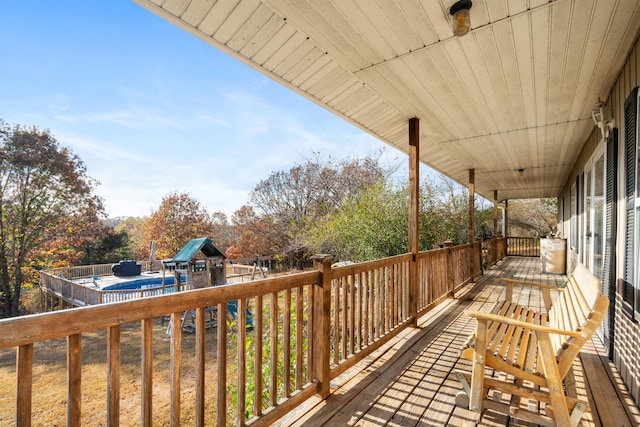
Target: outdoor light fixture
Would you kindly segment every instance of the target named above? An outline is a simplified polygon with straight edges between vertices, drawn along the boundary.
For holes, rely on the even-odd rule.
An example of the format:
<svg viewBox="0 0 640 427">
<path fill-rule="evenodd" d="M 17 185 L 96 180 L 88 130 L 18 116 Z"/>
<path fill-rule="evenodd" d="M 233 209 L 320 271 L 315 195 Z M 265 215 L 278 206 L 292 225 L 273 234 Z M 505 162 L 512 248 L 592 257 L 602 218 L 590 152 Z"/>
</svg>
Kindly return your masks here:
<svg viewBox="0 0 640 427">
<path fill-rule="evenodd" d="M 450 9 L 450 13 L 452 18 L 452 24 L 453 32 L 455 36 L 460 37 L 464 35 L 469 31 L 470 27 L 470 10 L 472 6 L 472 0 L 459 0 L 453 4 Z"/>
<path fill-rule="evenodd" d="M 522 169 L 518 169 L 518 173 L 521 178 L 524 174 L 524 169 L 520 168 Z"/>
<path fill-rule="evenodd" d="M 609 134 L 609 130 L 614 127 L 614 122 L 611 116 L 611 108 L 599 99 L 592 111 L 592 117 L 595 124 L 600 128 L 603 138 L 607 138 Z"/>
</svg>

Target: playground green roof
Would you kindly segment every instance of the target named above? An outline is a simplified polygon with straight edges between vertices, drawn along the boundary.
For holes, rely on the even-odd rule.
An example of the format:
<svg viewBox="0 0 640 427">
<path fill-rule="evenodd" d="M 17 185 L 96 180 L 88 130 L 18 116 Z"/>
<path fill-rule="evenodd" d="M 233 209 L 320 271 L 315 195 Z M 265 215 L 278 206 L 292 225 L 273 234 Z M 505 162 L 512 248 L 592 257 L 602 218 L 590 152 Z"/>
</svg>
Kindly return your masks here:
<svg viewBox="0 0 640 427">
<path fill-rule="evenodd" d="M 197 238 L 190 241 L 175 255 L 171 261 L 174 262 L 185 263 L 191 261 L 197 254 L 200 250 L 207 258 L 218 257 L 226 258 L 224 253 L 212 243 L 211 239 L 205 237 L 203 238 Z"/>
</svg>

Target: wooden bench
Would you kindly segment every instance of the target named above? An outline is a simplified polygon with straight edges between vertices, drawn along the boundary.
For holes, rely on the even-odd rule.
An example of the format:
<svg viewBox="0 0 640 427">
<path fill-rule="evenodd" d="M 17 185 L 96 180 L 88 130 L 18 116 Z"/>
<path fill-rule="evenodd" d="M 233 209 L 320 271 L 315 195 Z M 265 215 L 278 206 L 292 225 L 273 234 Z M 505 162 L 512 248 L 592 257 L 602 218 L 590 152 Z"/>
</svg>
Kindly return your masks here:
<svg viewBox="0 0 640 427">
<path fill-rule="evenodd" d="M 460 356 L 473 362 L 471 373 L 460 372 L 456 374 L 465 389 L 456 398 L 456 403 L 478 413 L 480 418 L 484 408 L 490 408 L 514 417 L 546 426 L 577 426 L 584 412 L 588 410 L 588 402 L 577 400 L 573 381 L 572 366 L 582 347 L 592 336 L 601 324 L 609 304 L 608 298 L 600 293 L 600 281 L 580 263 L 564 284 L 559 287 L 509 279 L 503 279 L 506 285 L 506 297 L 504 301 L 499 301 L 492 312 L 467 311 L 468 315 L 477 319 L 476 329 L 463 348 Z M 514 286 L 534 286 L 541 291 L 545 307 L 543 312 L 519 305 L 512 301 Z M 501 402 L 502 392 L 512 396 L 508 403 Z M 529 404 L 526 409 L 521 407 L 521 399 L 529 399 Z M 545 416 L 538 409 L 539 403 L 545 403 Z M 485 367 L 493 368 L 493 372 L 485 371 Z M 488 398 L 491 389 L 493 399 Z"/>
</svg>

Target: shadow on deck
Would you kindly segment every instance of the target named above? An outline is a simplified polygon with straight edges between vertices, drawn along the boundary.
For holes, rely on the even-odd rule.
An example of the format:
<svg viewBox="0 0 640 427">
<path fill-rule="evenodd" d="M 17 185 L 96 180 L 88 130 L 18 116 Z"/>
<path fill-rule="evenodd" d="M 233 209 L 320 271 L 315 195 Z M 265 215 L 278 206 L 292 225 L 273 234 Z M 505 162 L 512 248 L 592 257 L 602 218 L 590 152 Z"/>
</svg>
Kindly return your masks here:
<svg viewBox="0 0 640 427">
<path fill-rule="evenodd" d="M 488 271 L 475 283 L 468 286 L 456 295 L 456 299 L 447 301 L 420 319 L 417 327 L 404 331 L 393 341 L 332 381 L 330 397 L 323 401 L 313 398 L 279 421 L 277 425 L 317 426 L 321 425 L 392 426 L 435 426 L 450 425 L 457 426 L 476 425 L 476 413 L 455 406 L 455 395 L 461 388 L 454 374 L 456 370 L 470 371 L 470 362 L 459 357 L 459 349 L 475 327 L 474 321 L 463 313 L 467 309 L 490 309 L 500 297 L 503 290 L 498 278 L 509 277 L 560 285 L 565 276 L 540 273 L 540 261 L 535 258 L 508 258 L 497 266 Z M 591 409 L 582 419 L 582 426 L 640 426 L 640 412 L 631 398 L 613 365 L 608 359 L 598 338 L 594 338 L 592 344 L 583 349 L 580 359 L 573 367 L 579 394 L 589 398 Z M 523 426 L 532 424 L 509 418 L 486 409 L 478 426 Z M 521 292 L 518 303 L 536 307 L 543 306 L 537 294 Z"/>
</svg>

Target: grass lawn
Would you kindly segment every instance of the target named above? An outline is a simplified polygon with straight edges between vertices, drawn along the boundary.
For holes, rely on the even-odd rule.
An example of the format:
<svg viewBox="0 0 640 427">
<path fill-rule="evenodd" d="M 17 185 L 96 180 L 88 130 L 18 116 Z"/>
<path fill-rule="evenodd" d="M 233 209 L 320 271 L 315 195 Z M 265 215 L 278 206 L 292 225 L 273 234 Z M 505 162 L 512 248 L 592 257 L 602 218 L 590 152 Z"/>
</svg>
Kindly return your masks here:
<svg viewBox="0 0 640 427">
<path fill-rule="evenodd" d="M 66 339 L 58 339 L 34 345 L 32 415 L 33 425 L 66 426 Z M 82 334 L 83 369 L 82 374 L 82 425 L 94 426 L 106 425 L 106 330 Z M 123 426 L 141 425 L 141 358 L 141 325 L 137 322 L 121 326 L 121 371 L 120 382 L 121 406 L 120 421 Z M 170 338 L 160 320 L 155 318 L 153 336 L 153 403 L 154 425 L 168 425 L 170 414 Z M 193 334 L 183 333 L 183 340 L 181 392 L 182 403 L 181 422 L 191 426 L 194 421 L 195 385 L 194 379 L 195 359 L 195 338 Z M 0 350 L 0 425 L 15 425 L 15 367 L 16 353 L 15 349 Z M 209 425 L 215 425 L 217 395 L 216 328 L 207 329 L 206 340 L 206 363 L 205 378 L 206 420 Z"/>
</svg>

